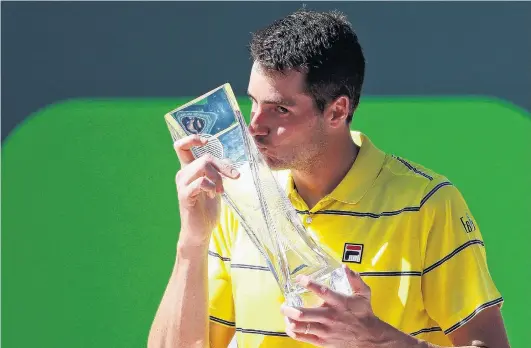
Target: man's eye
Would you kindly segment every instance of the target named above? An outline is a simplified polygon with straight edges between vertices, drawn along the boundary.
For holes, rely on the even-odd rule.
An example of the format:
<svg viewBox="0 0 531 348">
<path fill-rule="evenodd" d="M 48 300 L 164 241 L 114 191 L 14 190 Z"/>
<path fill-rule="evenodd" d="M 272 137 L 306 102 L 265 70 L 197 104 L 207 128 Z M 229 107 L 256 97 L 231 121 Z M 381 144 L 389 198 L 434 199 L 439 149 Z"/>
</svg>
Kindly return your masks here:
<svg viewBox="0 0 531 348">
<path fill-rule="evenodd" d="M 282 113 L 280 114 L 285 114 L 289 112 L 289 110 L 281 106 L 277 106 L 277 112 Z"/>
</svg>

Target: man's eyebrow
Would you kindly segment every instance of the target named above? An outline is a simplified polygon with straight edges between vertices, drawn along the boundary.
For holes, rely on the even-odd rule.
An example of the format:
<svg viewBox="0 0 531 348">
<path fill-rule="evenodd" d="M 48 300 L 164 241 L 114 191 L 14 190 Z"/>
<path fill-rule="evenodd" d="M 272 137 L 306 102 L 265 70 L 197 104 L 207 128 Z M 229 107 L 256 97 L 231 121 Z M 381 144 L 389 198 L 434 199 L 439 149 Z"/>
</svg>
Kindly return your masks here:
<svg viewBox="0 0 531 348">
<path fill-rule="evenodd" d="M 265 104 L 274 104 L 279 105 L 294 106 L 295 104 L 295 102 L 293 100 L 289 99 L 282 99 L 278 98 L 280 99 L 275 99 L 265 100 L 261 101 Z M 256 100 L 249 91 L 247 91 L 247 95 L 252 99 L 256 101 Z"/>
</svg>

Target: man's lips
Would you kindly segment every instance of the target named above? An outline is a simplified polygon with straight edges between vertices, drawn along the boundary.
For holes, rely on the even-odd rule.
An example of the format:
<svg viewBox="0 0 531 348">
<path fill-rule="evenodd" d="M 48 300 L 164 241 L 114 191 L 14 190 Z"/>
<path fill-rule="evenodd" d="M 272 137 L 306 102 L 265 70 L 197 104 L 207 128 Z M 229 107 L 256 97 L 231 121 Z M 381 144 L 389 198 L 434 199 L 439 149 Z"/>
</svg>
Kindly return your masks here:
<svg viewBox="0 0 531 348">
<path fill-rule="evenodd" d="M 266 146 L 256 144 L 260 152 L 264 155 L 268 157 L 275 157 L 273 153 L 272 152 L 271 148 Z"/>
<path fill-rule="evenodd" d="M 274 154 L 274 148 L 273 146 L 264 144 L 254 139 L 254 142 L 259 151 L 265 156 L 270 157 L 275 157 Z"/>
</svg>

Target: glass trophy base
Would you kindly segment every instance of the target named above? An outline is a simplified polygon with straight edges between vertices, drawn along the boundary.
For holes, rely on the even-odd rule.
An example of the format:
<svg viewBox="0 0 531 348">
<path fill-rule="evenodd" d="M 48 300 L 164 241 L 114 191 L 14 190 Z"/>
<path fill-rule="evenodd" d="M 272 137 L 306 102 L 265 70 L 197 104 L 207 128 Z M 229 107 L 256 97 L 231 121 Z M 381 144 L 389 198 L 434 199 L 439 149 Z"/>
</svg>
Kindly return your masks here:
<svg viewBox="0 0 531 348">
<path fill-rule="evenodd" d="M 311 308 L 320 306 L 324 301 L 316 294 L 297 284 L 292 289 L 286 292 L 285 297 L 285 304 L 292 307 L 300 307 Z M 320 278 L 312 279 L 321 285 L 346 295 L 351 295 L 352 291 L 346 274 L 344 268 L 338 268 L 326 273 Z"/>
</svg>

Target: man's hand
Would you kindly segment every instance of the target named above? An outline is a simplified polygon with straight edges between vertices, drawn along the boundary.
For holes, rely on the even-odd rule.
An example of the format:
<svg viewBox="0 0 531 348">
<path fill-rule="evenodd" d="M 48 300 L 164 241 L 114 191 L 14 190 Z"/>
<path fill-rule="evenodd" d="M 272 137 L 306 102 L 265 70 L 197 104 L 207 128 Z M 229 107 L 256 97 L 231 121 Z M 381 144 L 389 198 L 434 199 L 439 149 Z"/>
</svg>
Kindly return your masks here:
<svg viewBox="0 0 531 348">
<path fill-rule="evenodd" d="M 375 348 L 380 347 L 409 348 L 444 348 L 419 339 L 400 331 L 376 317 L 372 310 L 371 303 L 371 294 L 369 286 L 365 284 L 358 274 L 343 265 L 353 292 L 353 296 L 347 296 L 334 291 L 313 281 L 308 276 L 299 276 L 297 279 L 302 286 L 316 294 L 323 300 L 323 304 L 316 308 L 297 308 L 284 306 L 280 309 L 286 317 L 287 326 L 286 332 L 291 338 L 318 346 L 340 348 Z M 448 336 L 456 347 L 465 348 L 492 347 L 509 348 L 509 344 L 505 330 L 499 307 L 495 306 L 486 309 L 479 313 L 468 323 Z"/>
<path fill-rule="evenodd" d="M 381 321 L 374 315 L 371 305 L 371 294 L 369 286 L 360 278 L 359 274 L 344 266 L 350 284 L 353 291 L 353 296 L 347 296 L 334 291 L 313 281 L 308 276 L 300 276 L 296 279 L 301 285 L 319 296 L 325 302 L 318 308 L 304 308 L 282 307 L 281 311 L 287 318 L 287 334 L 297 340 L 325 347 L 371 347 L 380 345 L 381 338 L 376 329 Z"/>
<path fill-rule="evenodd" d="M 174 147 L 181 164 L 181 170 L 176 174 L 176 179 L 181 219 L 181 231 L 179 242 L 191 245 L 208 245 L 211 232 L 219 220 L 219 194 L 223 192 L 222 176 L 234 179 L 239 178 L 239 173 L 226 162 L 207 154 L 195 159 L 191 151 L 191 147 L 207 145 L 207 139 L 196 135 L 190 135 L 175 142 Z"/>
</svg>

